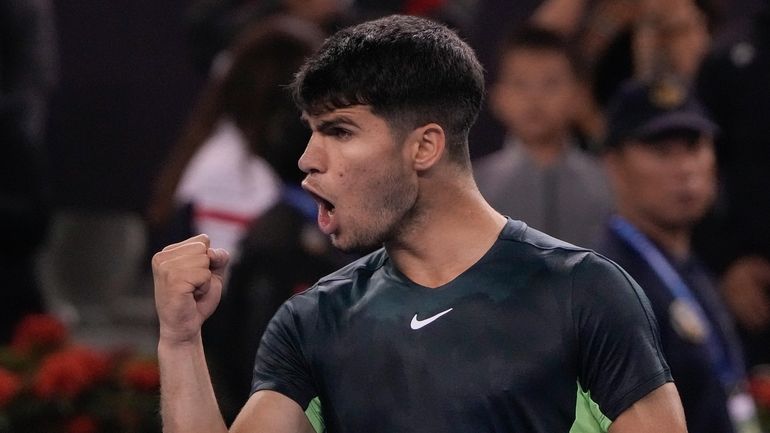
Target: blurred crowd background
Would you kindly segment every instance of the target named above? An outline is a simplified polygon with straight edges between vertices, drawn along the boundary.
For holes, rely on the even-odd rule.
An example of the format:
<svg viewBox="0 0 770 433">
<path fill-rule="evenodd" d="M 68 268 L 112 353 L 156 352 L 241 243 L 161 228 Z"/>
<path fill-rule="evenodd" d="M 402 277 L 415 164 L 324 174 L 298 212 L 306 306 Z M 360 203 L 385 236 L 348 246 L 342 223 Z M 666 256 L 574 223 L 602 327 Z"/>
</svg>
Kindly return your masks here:
<svg viewBox="0 0 770 433">
<path fill-rule="evenodd" d="M 607 135 L 607 104 L 626 80 L 675 81 L 699 97 L 720 129 L 716 144 L 719 184 L 717 200 L 696 228 L 695 248 L 718 283 L 720 300 L 736 322 L 749 367 L 770 362 L 770 61 L 770 2 L 763 0 L 137 0 L 131 2 L 23 0 L 0 0 L 0 143 L 4 152 L 0 173 L 0 228 L 3 234 L 0 297 L 0 343 L 7 343 L 19 318 L 31 312 L 48 312 L 67 323 L 78 340 L 102 347 L 126 345 L 154 354 L 156 326 L 149 261 L 154 251 L 196 232 L 208 232 L 214 246 L 228 248 L 234 255 L 226 299 L 207 327 L 209 345 L 226 357 L 211 365 L 227 372 L 217 386 L 235 390 L 224 397 L 246 393 L 256 337 L 278 304 L 353 257 L 335 252 L 313 226 L 315 206 L 297 187 L 302 177 L 295 165 L 308 136 L 284 88 L 304 58 L 337 28 L 394 12 L 427 16 L 451 25 L 473 46 L 486 70 L 489 98 L 469 140 L 481 190 L 504 213 L 579 245 L 592 245 L 597 223 L 612 212 L 613 197 L 598 161 Z M 543 204 L 545 212 L 533 212 L 530 180 L 544 173 L 497 164 L 520 141 L 533 140 L 562 123 L 568 124 L 570 144 L 589 162 L 579 162 L 587 187 L 559 195 L 561 202 Z M 571 99 L 554 99 L 553 106 L 516 107 L 515 102 L 548 100 L 547 92 L 561 85 L 557 77 L 538 90 L 516 91 L 518 64 L 505 55 L 518 47 L 554 47 L 546 35 L 521 36 L 521 28 L 544 29 L 564 39 L 571 64 Z M 546 151 L 532 157 L 545 167 L 553 157 Z M 508 186 L 521 182 L 522 194 L 511 194 Z M 224 401 L 225 412 L 234 410 L 238 401 Z M 523 71 L 544 77 L 533 66 Z"/>
</svg>

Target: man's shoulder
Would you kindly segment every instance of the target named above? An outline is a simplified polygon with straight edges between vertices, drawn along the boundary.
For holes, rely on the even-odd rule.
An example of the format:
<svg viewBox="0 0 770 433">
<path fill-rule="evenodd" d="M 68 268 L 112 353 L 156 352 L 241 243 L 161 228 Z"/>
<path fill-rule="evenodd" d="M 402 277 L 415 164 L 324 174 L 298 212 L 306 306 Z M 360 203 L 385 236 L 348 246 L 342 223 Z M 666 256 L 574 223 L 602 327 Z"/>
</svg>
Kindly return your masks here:
<svg viewBox="0 0 770 433">
<path fill-rule="evenodd" d="M 318 280 L 319 281 L 305 292 L 311 294 L 315 294 L 319 292 L 334 290 L 344 286 L 349 286 L 360 274 L 370 274 L 382 267 L 388 257 L 384 248 L 380 248 L 354 261 L 332 273 L 325 276 Z"/>
<path fill-rule="evenodd" d="M 318 316 L 323 309 L 324 314 L 331 314 L 349 304 L 351 290 L 355 282 L 367 278 L 373 273 L 380 268 L 387 258 L 383 247 L 321 278 L 313 285 L 301 292 L 295 294 L 286 301 L 276 315 L 285 318 L 290 318 L 303 322 Z M 331 306 L 332 310 L 327 310 Z"/>
<path fill-rule="evenodd" d="M 553 272 L 559 272 L 573 276 L 577 275 L 583 278 L 587 276 L 612 276 L 625 278 L 624 272 L 620 266 L 603 254 L 593 249 L 574 245 L 527 226 L 523 223 L 513 221 L 513 223 L 520 223 L 521 227 L 517 230 L 504 231 L 501 235 L 501 240 L 506 241 L 509 254 L 514 254 L 518 261 L 525 263 L 540 262 Z M 506 227 L 513 227 L 510 222 Z"/>
<path fill-rule="evenodd" d="M 582 256 L 593 253 L 590 249 L 577 246 L 530 227 L 523 222 L 510 219 L 500 235 L 500 239 L 508 249 L 516 251 L 524 255 L 529 256 L 564 258 Z"/>
</svg>

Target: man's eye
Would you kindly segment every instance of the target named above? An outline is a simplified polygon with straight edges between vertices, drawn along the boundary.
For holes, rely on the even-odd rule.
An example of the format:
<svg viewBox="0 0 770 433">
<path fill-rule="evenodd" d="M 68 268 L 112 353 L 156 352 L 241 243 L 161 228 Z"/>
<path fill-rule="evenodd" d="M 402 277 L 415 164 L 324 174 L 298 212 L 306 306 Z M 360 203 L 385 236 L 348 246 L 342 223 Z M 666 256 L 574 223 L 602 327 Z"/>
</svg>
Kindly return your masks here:
<svg viewBox="0 0 770 433">
<path fill-rule="evenodd" d="M 330 135 L 331 135 L 337 138 L 342 139 L 348 138 L 352 135 L 350 131 L 346 129 L 342 128 L 332 128 L 330 131 Z"/>
</svg>

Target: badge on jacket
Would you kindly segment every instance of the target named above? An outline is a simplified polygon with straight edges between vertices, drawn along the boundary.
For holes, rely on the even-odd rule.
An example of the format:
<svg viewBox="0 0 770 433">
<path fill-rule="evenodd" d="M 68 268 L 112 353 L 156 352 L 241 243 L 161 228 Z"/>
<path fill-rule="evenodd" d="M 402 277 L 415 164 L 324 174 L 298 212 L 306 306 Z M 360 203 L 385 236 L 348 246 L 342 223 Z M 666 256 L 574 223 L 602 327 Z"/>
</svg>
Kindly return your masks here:
<svg viewBox="0 0 770 433">
<path fill-rule="evenodd" d="M 674 330 L 679 334 L 681 338 L 694 344 L 703 344 L 708 336 L 709 328 L 690 302 L 679 299 L 675 299 L 669 306 L 669 316 Z"/>
</svg>

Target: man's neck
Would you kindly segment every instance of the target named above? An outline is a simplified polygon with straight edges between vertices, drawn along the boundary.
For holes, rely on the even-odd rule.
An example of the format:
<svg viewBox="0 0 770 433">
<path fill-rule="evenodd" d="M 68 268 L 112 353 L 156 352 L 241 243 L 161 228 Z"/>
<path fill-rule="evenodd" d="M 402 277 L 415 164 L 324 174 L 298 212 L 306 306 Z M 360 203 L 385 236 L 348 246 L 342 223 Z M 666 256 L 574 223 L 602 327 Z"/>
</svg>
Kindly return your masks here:
<svg viewBox="0 0 770 433">
<path fill-rule="evenodd" d="M 386 248 L 395 265 L 403 274 L 416 283 L 431 288 L 439 287 L 453 280 L 477 262 L 494 244 L 506 222 L 505 218 L 489 206 L 478 191 L 469 174 L 467 179 L 447 179 L 446 183 L 432 181 L 421 193 L 421 213 L 398 239 L 386 243 Z"/>
<path fill-rule="evenodd" d="M 666 254 L 678 260 L 684 260 L 689 257 L 691 249 L 691 229 L 683 227 L 666 227 L 642 218 L 635 217 L 630 214 L 625 214 L 621 211 L 620 215 L 632 224 L 658 246 L 663 249 Z"/>
</svg>

